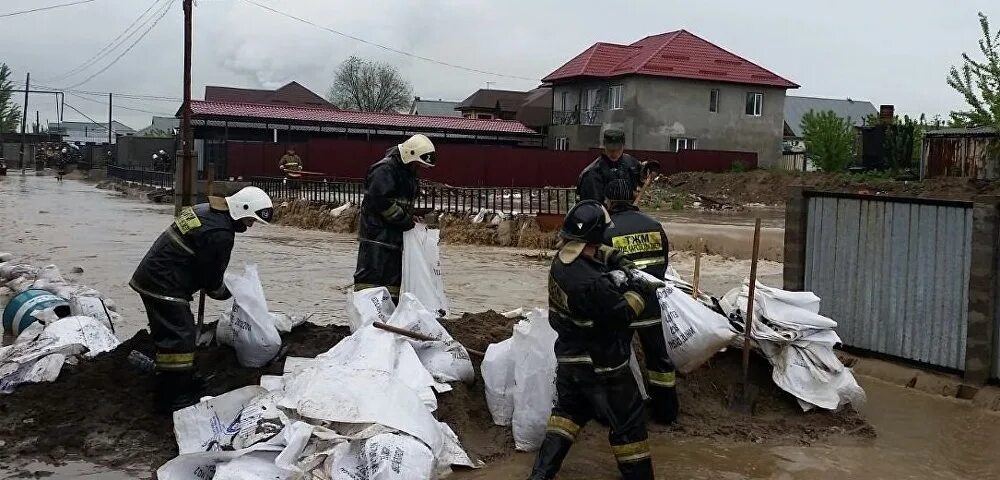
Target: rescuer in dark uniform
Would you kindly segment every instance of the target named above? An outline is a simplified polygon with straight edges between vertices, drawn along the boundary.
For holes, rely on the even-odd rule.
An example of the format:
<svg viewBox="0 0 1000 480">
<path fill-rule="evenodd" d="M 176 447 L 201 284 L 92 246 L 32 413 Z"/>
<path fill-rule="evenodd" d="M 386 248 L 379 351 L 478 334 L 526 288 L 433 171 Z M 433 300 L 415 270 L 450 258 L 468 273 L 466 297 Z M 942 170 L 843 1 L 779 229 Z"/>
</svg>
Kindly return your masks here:
<svg viewBox="0 0 1000 480">
<path fill-rule="evenodd" d="M 628 367 L 630 330 L 629 326 L 645 309 L 644 299 L 659 286 L 628 275 L 620 269 L 629 267 L 628 261 L 612 249 L 602 247 L 603 234 L 610 221 L 609 214 L 598 201 L 581 201 L 567 214 L 560 235 L 565 242 L 552 262 L 549 279 L 549 321 L 558 334 L 554 347 L 558 364 L 556 380 L 557 400 L 548 422 L 545 439 L 538 453 L 530 480 L 546 480 L 554 478 L 580 430 L 592 418 L 607 419 L 610 424 L 609 442 L 624 480 L 654 479 L 648 443 L 641 395 Z"/>
<path fill-rule="evenodd" d="M 360 242 L 354 279 L 354 291 L 381 286 L 387 287 L 394 302 L 398 301 L 402 272 L 403 232 L 414 228 L 413 204 L 418 190 L 417 166 L 432 168 L 435 163 L 435 146 L 425 135 L 417 134 L 387 151 L 384 158 L 370 167 L 365 178 L 366 193 L 361 208 L 359 235 Z"/>
<path fill-rule="evenodd" d="M 172 224 L 159 236 L 138 266 L 129 284 L 140 296 L 146 309 L 151 332 L 156 348 L 155 365 L 157 369 L 155 399 L 157 410 L 167 413 L 198 403 L 204 386 L 195 373 L 195 350 L 198 334 L 190 306 L 193 294 L 201 289 L 212 299 L 223 300 L 232 297 L 223 281 L 223 275 L 228 265 L 236 234 L 243 232 L 256 221 L 268 224 L 273 212 L 271 198 L 258 187 L 246 187 L 228 197 L 208 197 L 210 202 L 183 209 Z"/>
<path fill-rule="evenodd" d="M 605 191 L 607 185 L 610 181 L 621 179 L 627 181 L 633 190 L 638 189 L 642 181 L 643 165 L 636 159 L 630 155 L 624 153 L 625 135 L 622 130 L 608 129 L 603 133 L 603 152 L 597 159 L 583 170 L 578 181 L 577 193 L 580 200 L 594 200 L 598 202 L 604 202 L 606 196 Z"/>
<path fill-rule="evenodd" d="M 615 180 L 608 185 L 606 202 L 613 222 L 604 232 L 604 244 L 613 247 L 634 263 L 635 267 L 660 279 L 665 278 L 669 255 L 669 244 L 665 230 L 660 222 L 643 213 L 634 204 L 635 194 L 623 180 Z M 678 400 L 675 386 L 676 378 L 674 365 L 668 354 L 661 322 L 661 313 L 655 293 L 645 298 L 646 308 L 640 317 L 630 325 L 638 334 L 644 353 L 652 416 L 655 421 L 668 424 L 676 420 L 678 412 Z"/>
</svg>

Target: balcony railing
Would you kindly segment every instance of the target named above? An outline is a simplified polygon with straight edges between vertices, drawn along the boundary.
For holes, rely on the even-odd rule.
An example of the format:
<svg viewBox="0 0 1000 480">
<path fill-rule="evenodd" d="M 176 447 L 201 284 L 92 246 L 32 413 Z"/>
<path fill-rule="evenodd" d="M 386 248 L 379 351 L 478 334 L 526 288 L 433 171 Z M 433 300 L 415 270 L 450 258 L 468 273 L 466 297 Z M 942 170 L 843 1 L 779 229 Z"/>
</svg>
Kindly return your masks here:
<svg viewBox="0 0 1000 480">
<path fill-rule="evenodd" d="M 603 122 L 603 109 L 595 108 L 596 109 L 564 111 L 553 111 L 553 125 L 601 125 Z"/>
</svg>

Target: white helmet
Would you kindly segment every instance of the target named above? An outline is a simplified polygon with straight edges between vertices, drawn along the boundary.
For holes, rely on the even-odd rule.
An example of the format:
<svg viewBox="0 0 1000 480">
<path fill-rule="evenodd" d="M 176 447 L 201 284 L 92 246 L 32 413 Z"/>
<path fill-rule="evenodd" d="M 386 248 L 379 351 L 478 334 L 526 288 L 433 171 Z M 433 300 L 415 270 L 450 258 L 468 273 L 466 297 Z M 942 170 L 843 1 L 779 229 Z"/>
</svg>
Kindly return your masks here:
<svg viewBox="0 0 1000 480">
<path fill-rule="evenodd" d="M 422 134 L 416 134 L 397 146 L 398 147 L 403 164 L 409 164 L 413 162 L 417 162 L 426 167 L 433 167 L 436 161 L 435 156 L 435 147 L 429 138 Z"/>
<path fill-rule="evenodd" d="M 273 205 L 271 199 L 268 194 L 258 187 L 249 186 L 240 190 L 234 194 L 225 198 L 231 217 L 235 220 L 239 220 L 245 218 L 252 218 L 267 225 L 273 216 Z"/>
</svg>

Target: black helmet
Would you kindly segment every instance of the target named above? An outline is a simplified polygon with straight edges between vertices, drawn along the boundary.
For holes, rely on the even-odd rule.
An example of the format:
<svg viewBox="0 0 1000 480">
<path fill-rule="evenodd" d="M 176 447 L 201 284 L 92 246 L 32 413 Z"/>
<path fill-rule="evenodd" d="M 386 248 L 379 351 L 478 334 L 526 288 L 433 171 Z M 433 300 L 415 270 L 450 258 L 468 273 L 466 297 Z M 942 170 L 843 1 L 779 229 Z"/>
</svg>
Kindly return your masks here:
<svg viewBox="0 0 1000 480">
<path fill-rule="evenodd" d="M 584 200 L 576 204 L 566 215 L 563 226 L 559 234 L 562 239 L 581 241 L 590 244 L 598 244 L 603 243 L 604 231 L 611 223 L 610 216 L 604 206 L 594 200 Z"/>
<path fill-rule="evenodd" d="M 624 179 L 617 179 L 609 182 L 606 187 L 605 194 L 607 200 L 612 203 L 617 203 L 621 202 L 626 203 L 632 203 L 635 199 L 635 189 L 630 182 Z"/>
</svg>

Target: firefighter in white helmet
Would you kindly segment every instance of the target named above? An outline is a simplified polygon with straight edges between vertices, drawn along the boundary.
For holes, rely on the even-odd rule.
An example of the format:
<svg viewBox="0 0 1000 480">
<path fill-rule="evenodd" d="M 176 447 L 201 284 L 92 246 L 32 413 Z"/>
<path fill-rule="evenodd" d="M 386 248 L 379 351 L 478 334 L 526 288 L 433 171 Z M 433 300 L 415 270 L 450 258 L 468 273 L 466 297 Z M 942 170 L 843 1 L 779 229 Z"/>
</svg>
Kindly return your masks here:
<svg viewBox="0 0 1000 480">
<path fill-rule="evenodd" d="M 202 290 L 212 299 L 223 300 L 232 297 L 223 281 L 223 275 L 228 265 L 236 234 L 244 232 L 256 222 L 269 223 L 273 213 L 272 201 L 264 191 L 256 187 L 246 187 L 228 197 L 209 197 L 208 202 L 184 209 L 154 243 L 138 266 L 130 282 L 130 287 L 140 295 L 146 309 L 151 333 L 156 347 L 156 408 L 165 414 L 199 402 L 204 385 L 195 372 L 194 354 L 198 334 L 190 306 L 194 293 Z"/>
<path fill-rule="evenodd" d="M 415 224 L 413 206 L 418 190 L 417 167 L 431 168 L 435 165 L 435 146 L 425 135 L 417 134 L 387 151 L 385 157 L 370 167 L 365 178 L 366 193 L 361 208 L 359 235 L 360 241 L 354 284 L 355 291 L 381 286 L 387 287 L 394 301 L 398 301 L 402 272 L 403 232 L 412 229 Z"/>
</svg>

